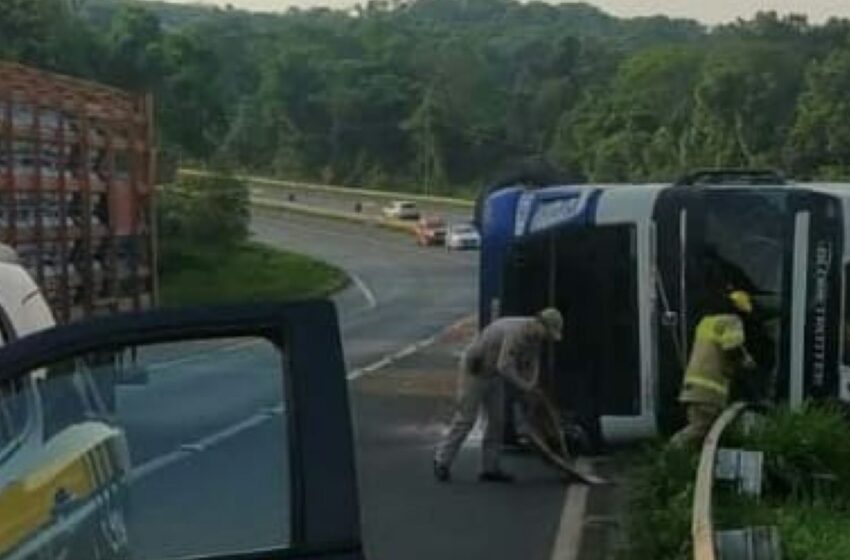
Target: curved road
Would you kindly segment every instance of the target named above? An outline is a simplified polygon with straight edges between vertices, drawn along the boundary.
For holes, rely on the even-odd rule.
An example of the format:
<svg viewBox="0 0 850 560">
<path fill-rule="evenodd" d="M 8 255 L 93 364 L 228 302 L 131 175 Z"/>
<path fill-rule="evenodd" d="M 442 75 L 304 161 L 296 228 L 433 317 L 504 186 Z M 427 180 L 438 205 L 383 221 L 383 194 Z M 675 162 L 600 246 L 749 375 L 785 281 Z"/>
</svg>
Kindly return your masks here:
<svg viewBox="0 0 850 560">
<path fill-rule="evenodd" d="M 380 375 L 382 391 L 369 390 L 366 383 L 353 383 L 352 390 L 366 550 L 369 559 L 431 560 L 435 559 L 548 560 L 552 555 L 565 494 L 558 476 L 532 457 L 507 458 L 506 463 L 520 475 L 521 482 L 510 488 L 469 483 L 477 470 L 478 450 L 469 448 L 459 456 L 456 483 L 444 486 L 434 482 L 430 468 L 432 448 L 450 409 L 445 399 L 408 394 L 400 388 L 422 371 L 454 369 L 454 358 L 425 352 Z M 355 285 L 337 298 L 342 319 L 343 341 L 351 368 L 357 370 L 424 338 L 430 337 L 474 311 L 477 295 L 478 253 L 448 253 L 442 249 L 417 247 L 408 236 L 357 225 L 266 211 L 254 214 L 254 228 L 260 240 L 327 260 L 356 276 Z"/>
<path fill-rule="evenodd" d="M 155 348 L 139 357 L 151 374 L 147 385 L 119 389 L 116 414 L 127 432 L 133 467 L 128 526 L 135 560 L 217 553 L 278 545 L 288 540 L 287 417 L 280 385 L 280 357 L 275 349 L 261 342 L 239 340 L 198 347 Z M 418 560 L 475 558 L 549 560 L 565 492 L 557 476 L 532 459 L 511 459 L 523 482 L 509 488 L 470 483 L 476 470 L 477 452 L 471 448 L 460 455 L 456 484 L 437 485 L 430 471 L 431 451 L 449 410 L 446 398 L 400 392 L 404 374 L 432 370 L 436 364 L 426 353 L 411 357 L 420 364 L 411 370 L 390 370 L 362 380 L 381 380 L 381 391 L 366 390 L 367 382 L 351 385 L 366 552 L 369 560 Z M 380 229 L 283 213 L 258 210 L 252 220 L 257 240 L 326 260 L 348 271 L 355 281 L 336 297 L 349 372 L 355 372 L 436 334 L 474 310 L 477 287 L 477 253 L 450 253 L 440 248 L 418 248 L 410 237 Z M 437 368 L 450 374 L 455 358 L 446 354 Z"/>
<path fill-rule="evenodd" d="M 252 225 L 257 239 L 275 246 L 310 255 L 331 263 L 347 271 L 353 278 L 352 286 L 336 298 L 342 325 L 345 350 L 350 369 L 362 368 L 409 345 L 431 336 L 474 311 L 477 291 L 477 253 L 448 252 L 443 249 L 419 247 L 407 236 L 361 225 L 311 218 L 291 213 L 255 211 Z"/>
</svg>

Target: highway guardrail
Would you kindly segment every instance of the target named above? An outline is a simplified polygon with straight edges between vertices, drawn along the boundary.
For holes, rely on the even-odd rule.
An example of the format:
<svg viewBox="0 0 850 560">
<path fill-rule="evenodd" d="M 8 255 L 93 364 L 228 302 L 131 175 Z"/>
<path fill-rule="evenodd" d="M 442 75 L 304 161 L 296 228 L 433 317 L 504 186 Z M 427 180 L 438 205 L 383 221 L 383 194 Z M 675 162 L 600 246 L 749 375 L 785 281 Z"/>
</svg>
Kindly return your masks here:
<svg viewBox="0 0 850 560">
<path fill-rule="evenodd" d="M 474 201 L 460 198 L 435 196 L 397 192 L 385 191 L 309 183 L 244 175 L 234 175 L 239 179 L 250 184 L 278 188 L 282 188 L 307 192 L 330 194 L 352 197 L 374 198 L 386 200 L 404 200 L 437 205 L 453 206 L 471 209 L 474 205 Z M 186 176 L 207 177 L 218 175 L 213 172 L 195 169 L 179 169 L 177 174 Z"/>
<path fill-rule="evenodd" d="M 779 538 L 775 527 L 762 527 L 720 531 L 715 529 L 712 511 L 713 505 L 714 483 L 716 479 L 735 482 L 739 492 L 756 496 L 760 494 L 762 478 L 761 472 L 763 461 L 761 452 L 725 449 L 720 449 L 720 441 L 726 429 L 736 421 L 748 408 L 748 403 L 738 402 L 726 408 L 714 423 L 703 443 L 696 478 L 692 515 L 693 560 L 775 560 L 779 558 Z"/>
</svg>

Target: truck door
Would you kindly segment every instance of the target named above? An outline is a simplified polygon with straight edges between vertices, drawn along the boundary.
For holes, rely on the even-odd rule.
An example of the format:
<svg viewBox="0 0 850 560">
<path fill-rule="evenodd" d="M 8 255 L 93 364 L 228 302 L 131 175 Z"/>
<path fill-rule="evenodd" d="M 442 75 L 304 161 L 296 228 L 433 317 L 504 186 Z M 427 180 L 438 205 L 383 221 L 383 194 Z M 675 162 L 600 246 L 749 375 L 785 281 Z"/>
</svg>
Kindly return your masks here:
<svg viewBox="0 0 850 560">
<path fill-rule="evenodd" d="M 658 369 L 656 409 L 660 428 L 670 431 L 684 419 L 676 403 L 680 385 L 688 355 L 695 318 L 693 300 L 697 295 L 693 289 L 701 283 L 693 258 L 693 252 L 689 250 L 701 229 L 703 200 L 699 189 L 686 186 L 681 186 L 661 191 L 654 214 L 656 229 L 656 257 L 655 284 L 658 307 L 656 314 L 658 340 L 657 357 Z"/>
<path fill-rule="evenodd" d="M 353 444 L 346 381 L 335 311 L 328 302 L 147 312 L 140 315 L 110 317 L 55 328 L 17 340 L 0 350 L 0 385 L 29 378 L 38 371 L 46 430 L 40 449 L 30 450 L 26 462 L 0 457 L 0 558 L 184 558 L 286 557 L 355 560 L 362 558 Z M 107 418 L 75 413 L 80 404 L 66 397 L 82 373 L 93 378 L 113 372 L 86 359 L 93 353 L 118 352 L 125 348 L 137 348 L 139 365 L 149 373 L 145 385 L 117 388 L 114 414 Z"/>
</svg>

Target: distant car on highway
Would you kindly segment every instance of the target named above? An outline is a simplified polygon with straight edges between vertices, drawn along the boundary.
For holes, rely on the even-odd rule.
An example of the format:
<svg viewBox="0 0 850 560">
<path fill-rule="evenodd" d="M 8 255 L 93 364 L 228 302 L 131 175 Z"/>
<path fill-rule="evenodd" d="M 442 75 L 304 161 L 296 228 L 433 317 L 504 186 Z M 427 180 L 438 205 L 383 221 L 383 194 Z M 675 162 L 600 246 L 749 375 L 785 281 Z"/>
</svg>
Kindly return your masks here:
<svg viewBox="0 0 850 560">
<path fill-rule="evenodd" d="M 415 228 L 415 233 L 418 244 L 422 246 L 439 246 L 445 244 L 446 232 L 446 225 L 444 220 L 438 216 L 425 216 L 420 218 Z"/>
<path fill-rule="evenodd" d="M 445 242 L 446 248 L 450 250 L 479 249 L 481 244 L 481 238 L 479 233 L 473 224 L 465 223 L 454 224 L 449 227 Z"/>
<path fill-rule="evenodd" d="M 392 201 L 388 206 L 384 207 L 382 211 L 385 217 L 394 219 L 407 220 L 418 220 L 420 217 L 420 213 L 416 203 L 409 201 Z"/>
</svg>

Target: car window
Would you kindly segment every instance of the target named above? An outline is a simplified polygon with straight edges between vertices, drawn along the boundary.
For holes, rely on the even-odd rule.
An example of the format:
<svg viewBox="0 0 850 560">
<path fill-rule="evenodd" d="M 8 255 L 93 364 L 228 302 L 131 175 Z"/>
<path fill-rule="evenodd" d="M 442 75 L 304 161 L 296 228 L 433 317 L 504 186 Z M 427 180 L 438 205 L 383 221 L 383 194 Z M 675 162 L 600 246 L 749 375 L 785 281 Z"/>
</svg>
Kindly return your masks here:
<svg viewBox="0 0 850 560">
<path fill-rule="evenodd" d="M 0 463 L 0 535 L 9 523 L 30 524 L 13 539 L 0 539 L 0 559 L 37 545 L 37 539 L 52 541 L 58 516 L 80 511 L 79 522 L 61 529 L 71 533 L 55 541 L 51 557 L 96 558 L 105 546 L 123 553 L 109 558 L 162 559 L 237 553 L 289 545 L 291 537 L 289 411 L 283 377 L 284 352 L 269 340 L 250 337 L 158 344 L 117 352 L 92 354 L 48 366 L 37 387 L 44 414 L 44 437 L 6 472 Z M 20 430 L 23 402 L 0 385 L 0 426 Z M 15 482 L 28 483 L 50 499 L 4 500 L 4 494 L 15 492 Z M 9 438 L 9 429 L 0 431 L 0 443 Z"/>
<path fill-rule="evenodd" d="M 0 471 L 2 471 L 2 464 L 11 453 L 25 431 L 27 426 L 28 405 L 24 389 L 24 383 L 20 381 L 0 383 Z"/>
<path fill-rule="evenodd" d="M 21 389 L 21 382 L 8 381 L 0 383 L 0 463 L 10 453 L 10 448 L 19 438 L 26 426 L 27 408 L 25 397 Z M 2 309 L 0 309 L 0 348 L 10 343 L 15 338 L 11 325 Z"/>
</svg>

